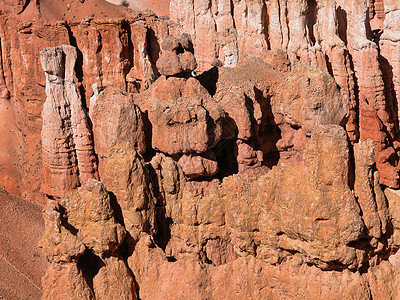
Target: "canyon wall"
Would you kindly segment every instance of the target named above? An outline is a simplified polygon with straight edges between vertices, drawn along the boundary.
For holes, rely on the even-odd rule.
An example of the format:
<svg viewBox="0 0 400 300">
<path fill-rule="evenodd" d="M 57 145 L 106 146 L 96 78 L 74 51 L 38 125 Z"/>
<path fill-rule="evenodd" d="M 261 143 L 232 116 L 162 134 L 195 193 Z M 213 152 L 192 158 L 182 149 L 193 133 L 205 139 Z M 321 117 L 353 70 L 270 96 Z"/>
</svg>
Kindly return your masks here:
<svg viewBox="0 0 400 300">
<path fill-rule="evenodd" d="M 399 142 L 398 102 L 400 81 L 398 12 L 400 8 L 396 1 L 294 1 L 290 0 L 238 1 L 171 0 L 171 20 L 146 12 L 133 11 L 98 0 L 44 1 L 5 1 L 0 8 L 0 60 L 1 115 L 6 117 L 2 134 L 7 142 L 1 144 L 1 185 L 11 193 L 45 204 L 44 213 L 45 226 L 41 246 L 49 264 L 42 281 L 43 299 L 108 299 L 115 296 L 124 299 L 399 299 L 400 246 Z"/>
<path fill-rule="evenodd" d="M 341 88 L 347 92 L 349 98 L 350 112 L 346 127 L 350 139 L 354 144 L 360 140 L 372 139 L 375 143 L 376 164 L 381 175 L 381 183 L 396 189 L 399 185 L 398 166 L 399 154 L 398 95 L 399 91 L 398 44 L 398 1 L 333 1 L 298 0 L 244 1 L 172 0 L 170 4 L 171 18 L 182 26 L 184 30 L 192 35 L 200 71 L 205 71 L 216 65 L 234 67 L 246 57 L 255 55 L 264 56 L 266 51 L 285 51 L 292 63 L 300 62 L 309 64 L 331 74 Z"/>
<path fill-rule="evenodd" d="M 169 22 L 160 19 L 150 12 L 147 14 L 133 11 L 101 1 L 72 1 L 68 4 L 61 1 L 28 1 L 23 10 L 18 5 L 8 1 L 1 3 L 0 25 L 1 63 L 0 71 L 1 105 L 2 126 L 1 134 L 5 141 L 1 145 L 0 165 L 2 169 L 0 183 L 6 190 L 14 194 L 44 204 L 44 194 L 52 195 L 47 187 L 52 184 L 66 186 L 56 188 L 63 192 L 54 194 L 61 195 L 79 185 L 74 164 L 72 156 L 62 161 L 51 163 L 49 155 L 74 156 L 71 153 L 67 154 L 61 145 L 53 147 L 53 153 L 46 152 L 44 159 L 48 169 L 43 177 L 38 175 L 42 172 L 42 145 L 42 137 L 52 139 L 49 135 L 55 135 L 59 133 L 42 131 L 42 113 L 48 123 L 61 121 L 72 122 L 61 115 L 49 116 L 49 109 L 43 110 L 46 97 L 45 88 L 47 82 L 40 63 L 40 52 L 44 47 L 63 45 L 73 45 L 76 50 L 76 62 L 72 62 L 68 70 L 75 79 L 75 87 L 80 103 L 75 103 L 80 107 L 76 113 L 85 115 L 90 103 L 90 98 L 107 86 L 113 86 L 125 91 L 137 92 L 146 89 L 157 70 L 155 66 L 160 46 L 158 40 L 169 34 Z M 46 182 L 51 173 L 65 172 L 64 178 L 71 183 L 52 183 Z M 73 104 L 67 103 L 65 107 L 71 111 Z M 74 134 L 84 134 L 80 128 Z M 89 123 L 87 134 L 92 130 Z M 84 176 L 84 181 L 92 176 Z M 64 141 L 68 144 L 74 141 Z M 57 125 L 64 127 L 68 124 Z"/>
</svg>

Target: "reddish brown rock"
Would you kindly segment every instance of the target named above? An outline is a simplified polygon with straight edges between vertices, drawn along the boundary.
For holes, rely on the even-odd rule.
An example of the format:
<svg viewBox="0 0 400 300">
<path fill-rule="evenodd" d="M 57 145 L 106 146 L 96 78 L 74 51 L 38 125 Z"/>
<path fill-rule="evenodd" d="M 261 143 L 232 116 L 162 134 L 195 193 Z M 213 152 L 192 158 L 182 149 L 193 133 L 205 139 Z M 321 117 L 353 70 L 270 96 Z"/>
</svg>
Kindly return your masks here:
<svg viewBox="0 0 400 300">
<path fill-rule="evenodd" d="M 197 79 L 191 77 L 187 79 L 183 78 L 169 77 L 162 76 L 154 83 L 148 93 L 143 94 L 141 100 L 137 102 L 142 111 L 148 111 L 149 120 L 152 125 L 152 148 L 170 155 L 196 153 L 202 153 L 215 146 L 222 136 L 222 122 L 225 115 L 222 109 L 214 100 Z"/>
<path fill-rule="evenodd" d="M 184 154 L 178 161 L 179 165 L 181 166 L 184 173 L 189 179 L 204 176 L 212 176 L 218 173 L 218 164 L 215 155 L 210 150 L 202 155 L 198 155 L 192 154 L 186 155 Z"/>
<path fill-rule="evenodd" d="M 44 0 L 26 2 L 25 9 L 18 15 L 13 10 L 13 0 L 0 4 L 3 13 L 0 18 L 1 53 L 0 82 L 3 97 L 8 98 L 7 105 L 0 104 L 1 120 L 8 124 L 1 133 L 4 138 L 13 142 L 1 146 L 1 150 L 6 156 L 0 156 L 0 165 L 10 176 L 0 176 L 0 184 L 16 194 L 43 203 L 44 199 L 40 192 L 42 180 L 39 175 L 42 163 L 41 146 L 42 112 L 45 99 L 45 76 L 40 63 L 40 52 L 43 48 L 71 44 L 77 48 L 77 62 L 74 76 L 78 91 L 82 99 L 83 106 L 89 106 L 89 99 L 93 93 L 91 87 L 94 83 L 98 84 L 100 90 L 109 85 L 120 88 L 125 91 L 129 88 L 130 82 L 134 82 L 135 89 L 143 90 L 150 85 L 151 76 L 156 72 L 155 63 L 158 57 L 157 42 L 168 34 L 168 21 L 157 18 L 154 14 L 133 12 L 121 6 L 113 5 L 102 0 L 81 1 L 73 0 L 69 2 Z"/>
<path fill-rule="evenodd" d="M 189 73 L 196 69 L 197 63 L 193 53 L 191 38 L 187 34 L 180 37 L 184 45 L 182 45 L 180 40 L 171 35 L 167 36 L 163 41 L 161 45 L 161 51 L 159 59 L 157 61 L 157 67 L 160 74 L 167 76 L 179 75 L 181 73 Z"/>
<path fill-rule="evenodd" d="M 355 166 L 355 178 L 354 191 L 361 209 L 365 214 L 363 219 L 368 231 L 369 235 L 377 239 L 381 238 L 381 235 L 386 233 L 389 216 L 385 198 L 382 190 L 379 184 L 375 184 L 379 179 L 379 173 L 375 170 L 374 155 L 374 145 L 371 139 L 364 142 L 360 142 L 354 146 Z"/>
<path fill-rule="evenodd" d="M 92 108 L 89 112 L 93 128 L 93 134 L 95 150 L 99 161 L 99 173 L 102 179 L 104 175 L 104 170 L 107 160 L 109 147 L 113 141 L 126 141 L 135 149 L 142 154 L 146 152 L 145 130 L 144 126 L 142 113 L 134 103 L 131 97 L 120 90 L 116 89 L 110 87 L 101 92 L 91 103 Z"/>
<path fill-rule="evenodd" d="M 245 165 L 258 165 L 262 164 L 270 165 L 277 155 L 280 159 L 300 160 L 306 144 L 308 132 L 320 124 L 329 124 L 344 125 L 348 112 L 348 100 L 347 95 L 339 91 L 335 82 L 327 73 L 300 63 L 290 66 L 287 59 L 278 52 L 269 52 L 266 59 L 267 63 L 260 59 L 245 60 L 233 69 L 225 68 L 220 70 L 219 77 L 214 98 L 223 108 L 234 122 L 233 126 L 237 127 L 238 149 L 238 161 L 240 170 L 246 169 Z M 232 128 L 224 126 L 225 130 L 232 131 Z M 326 96 L 322 102 L 321 93 Z"/>
<path fill-rule="evenodd" d="M 206 0 L 195 2 L 191 0 L 183 1 L 171 1 L 171 18 L 181 24 L 185 30 L 194 37 L 194 47 L 201 72 L 210 69 L 215 59 L 221 60 L 226 67 L 234 67 L 248 56 L 264 56 L 268 49 L 286 52 L 292 63 L 299 61 L 321 69 L 330 73 L 342 89 L 347 92 L 350 111 L 346 127 L 350 138 L 353 143 L 360 139 L 365 140 L 369 138 L 375 142 L 375 155 L 381 183 L 393 187 L 399 187 L 398 147 L 397 100 L 392 97 L 398 92 L 398 69 L 396 61 L 396 33 L 398 29 L 395 21 L 398 3 L 394 1 L 299 1 L 283 1 L 279 0 L 260 2 L 243 1 L 236 3 L 224 2 L 219 5 L 210 5 L 210 1 Z M 380 50 L 376 45 L 381 33 Z M 383 33 L 370 31 L 384 28 Z"/>
</svg>

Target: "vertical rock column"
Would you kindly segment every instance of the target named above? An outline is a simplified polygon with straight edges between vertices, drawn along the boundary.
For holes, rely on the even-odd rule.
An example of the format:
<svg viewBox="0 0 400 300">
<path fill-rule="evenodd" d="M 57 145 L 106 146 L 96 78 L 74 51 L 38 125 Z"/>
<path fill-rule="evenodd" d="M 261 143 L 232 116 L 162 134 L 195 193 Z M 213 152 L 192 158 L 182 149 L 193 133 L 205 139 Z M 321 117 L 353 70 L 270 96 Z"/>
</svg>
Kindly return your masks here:
<svg viewBox="0 0 400 300">
<path fill-rule="evenodd" d="M 43 177 L 42 190 L 45 194 L 60 197 L 79 186 L 91 178 L 98 178 L 96 157 L 93 148 L 93 144 L 86 113 L 74 82 L 74 69 L 78 51 L 72 46 L 63 45 L 56 47 L 42 49 L 40 56 L 42 66 L 46 75 L 46 100 L 43 107 L 42 115 L 43 121 L 42 134 L 42 149 L 43 153 L 42 166 Z"/>
</svg>

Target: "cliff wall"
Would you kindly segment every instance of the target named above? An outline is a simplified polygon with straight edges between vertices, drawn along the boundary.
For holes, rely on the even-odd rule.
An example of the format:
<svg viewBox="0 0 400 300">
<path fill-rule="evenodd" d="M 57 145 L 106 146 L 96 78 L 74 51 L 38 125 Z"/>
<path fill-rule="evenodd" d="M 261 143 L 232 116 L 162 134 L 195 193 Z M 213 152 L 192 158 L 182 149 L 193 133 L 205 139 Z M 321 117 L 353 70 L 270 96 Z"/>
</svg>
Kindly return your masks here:
<svg viewBox="0 0 400 300">
<path fill-rule="evenodd" d="M 3 131 L 6 142 L 1 144 L 2 186 L 12 193 L 46 204 L 44 211 L 45 226 L 41 246 L 49 264 L 42 281 L 43 299 L 109 299 L 117 295 L 124 299 L 338 299 L 399 299 L 399 190 L 399 135 L 398 106 L 400 69 L 399 54 L 398 1 L 203 1 L 170 1 L 172 20 L 111 5 L 99 0 L 69 2 L 21 1 L 2 3 L 0 34 L 1 50 L 0 86 L 2 93 L 0 113 L 5 116 Z"/>
</svg>

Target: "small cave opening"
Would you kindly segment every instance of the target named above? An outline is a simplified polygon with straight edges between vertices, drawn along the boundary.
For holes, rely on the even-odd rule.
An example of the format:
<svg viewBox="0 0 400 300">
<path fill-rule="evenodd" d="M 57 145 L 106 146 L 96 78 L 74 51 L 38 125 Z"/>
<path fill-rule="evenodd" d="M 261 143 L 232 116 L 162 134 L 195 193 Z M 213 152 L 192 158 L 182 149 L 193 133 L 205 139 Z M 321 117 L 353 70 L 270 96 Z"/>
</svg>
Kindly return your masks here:
<svg viewBox="0 0 400 300">
<path fill-rule="evenodd" d="M 224 139 L 219 142 L 211 149 L 215 156 L 217 160 L 219 170 L 216 176 L 220 180 L 225 177 L 238 173 L 237 150 L 236 138 L 231 139 Z"/>
<path fill-rule="evenodd" d="M 77 265 L 82 272 L 88 284 L 92 289 L 93 287 L 93 278 L 97 275 L 99 271 L 104 265 L 104 263 L 101 258 L 88 249 L 86 249 L 83 255 L 81 255 L 78 259 Z"/>
</svg>

